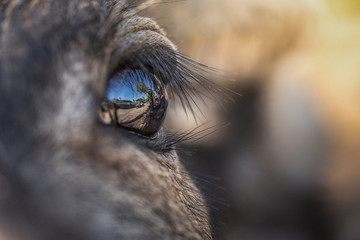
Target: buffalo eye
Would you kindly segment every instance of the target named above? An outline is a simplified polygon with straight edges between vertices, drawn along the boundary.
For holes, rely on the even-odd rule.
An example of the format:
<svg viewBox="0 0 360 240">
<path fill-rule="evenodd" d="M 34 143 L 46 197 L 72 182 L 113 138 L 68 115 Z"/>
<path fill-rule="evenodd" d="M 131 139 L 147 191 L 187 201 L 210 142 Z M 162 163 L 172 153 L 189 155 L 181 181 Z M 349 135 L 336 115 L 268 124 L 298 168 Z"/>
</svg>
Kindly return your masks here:
<svg viewBox="0 0 360 240">
<path fill-rule="evenodd" d="M 160 130 L 165 117 L 168 104 L 168 98 L 164 84 L 154 75 L 143 71 L 139 69 L 125 69 L 114 74 L 109 80 L 107 85 L 105 98 L 102 103 L 100 113 L 100 119 L 104 124 L 118 126 L 142 135 L 142 136 L 149 137 L 155 136 Z"/>
</svg>

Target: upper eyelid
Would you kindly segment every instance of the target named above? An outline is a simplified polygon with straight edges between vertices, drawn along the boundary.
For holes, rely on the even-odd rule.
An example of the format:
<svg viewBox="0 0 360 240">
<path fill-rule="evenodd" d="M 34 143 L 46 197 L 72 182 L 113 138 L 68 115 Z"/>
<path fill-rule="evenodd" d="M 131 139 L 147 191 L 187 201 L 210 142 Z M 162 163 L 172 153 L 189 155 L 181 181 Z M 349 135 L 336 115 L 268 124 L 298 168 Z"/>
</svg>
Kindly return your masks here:
<svg viewBox="0 0 360 240">
<path fill-rule="evenodd" d="M 159 27 L 159 26 L 155 21 L 150 18 L 138 16 L 134 16 L 130 18 L 127 18 L 121 21 L 121 24 L 118 25 L 115 36 L 117 42 L 121 41 L 124 38 L 128 35 L 137 32 L 145 30 L 156 32 L 164 36 L 166 36 L 166 34 L 163 29 Z"/>
<path fill-rule="evenodd" d="M 141 16 L 133 15 L 133 16 L 123 19 L 120 21 L 115 29 L 115 34 L 112 38 L 114 40 L 108 44 L 108 49 L 112 49 L 111 52 L 110 64 L 108 73 L 112 74 L 117 65 L 121 64 L 121 61 L 134 57 L 139 50 L 147 48 L 167 48 L 172 50 L 176 50 L 176 46 L 166 37 L 166 34 L 153 19 Z"/>
<path fill-rule="evenodd" d="M 126 64 L 135 65 L 142 65 L 140 66 L 132 66 L 135 67 L 140 67 L 147 65 L 151 65 L 155 70 L 159 65 L 164 66 L 168 65 L 167 69 L 168 68 L 175 68 L 175 62 L 170 62 L 169 56 L 170 56 L 176 53 L 175 47 L 170 40 L 161 34 L 150 30 L 140 30 L 127 35 L 120 43 L 117 48 L 112 55 L 109 66 L 109 76 L 115 73 L 117 69 L 121 66 Z M 162 58 L 164 54 L 159 53 L 166 53 L 166 57 Z M 174 57 L 175 60 L 175 54 Z"/>
</svg>

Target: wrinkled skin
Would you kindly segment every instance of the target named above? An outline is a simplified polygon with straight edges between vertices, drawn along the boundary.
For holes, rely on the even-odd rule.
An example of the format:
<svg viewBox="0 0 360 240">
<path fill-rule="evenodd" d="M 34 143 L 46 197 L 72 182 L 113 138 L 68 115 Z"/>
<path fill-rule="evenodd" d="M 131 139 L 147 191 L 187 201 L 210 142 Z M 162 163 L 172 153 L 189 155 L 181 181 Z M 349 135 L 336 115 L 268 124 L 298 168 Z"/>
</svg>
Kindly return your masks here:
<svg viewBox="0 0 360 240">
<path fill-rule="evenodd" d="M 138 1 L 74 0 L 3 0 L 0 4 L 1 16 L 0 71 L 0 185 L 0 232 L 6 232 L 18 239 L 184 239 L 211 239 L 205 204 L 180 162 L 175 151 L 158 153 L 140 144 L 140 137 L 130 137 L 128 131 L 101 124 L 98 118 L 98 114 L 112 62 L 130 63 L 139 53 L 146 54 L 146 50 L 157 48 L 174 48 L 163 32 L 152 20 L 134 15 Z M 113 59 L 114 51 L 117 59 Z"/>
</svg>

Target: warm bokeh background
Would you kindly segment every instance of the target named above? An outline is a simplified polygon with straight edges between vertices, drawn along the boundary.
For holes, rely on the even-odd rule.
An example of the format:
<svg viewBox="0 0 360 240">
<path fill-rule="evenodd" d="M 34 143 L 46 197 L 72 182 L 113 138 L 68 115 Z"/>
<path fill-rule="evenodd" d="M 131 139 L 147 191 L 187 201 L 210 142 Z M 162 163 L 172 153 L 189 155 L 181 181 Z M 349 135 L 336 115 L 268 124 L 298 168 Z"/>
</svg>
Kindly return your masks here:
<svg viewBox="0 0 360 240">
<path fill-rule="evenodd" d="M 213 206 L 212 215 L 215 232 L 217 239 L 326 239 L 355 240 L 360 239 L 360 131 L 360 0 L 354 0 L 188 0 L 169 4 L 161 4 L 150 12 L 165 29 L 183 52 L 199 62 L 224 70 L 225 74 L 214 80 L 242 94 L 234 103 L 228 104 L 226 113 L 219 108 L 208 108 L 207 115 L 220 121 L 231 122 L 231 126 L 200 142 L 187 146 L 194 154 L 187 156 L 189 168 L 210 176 L 221 177 L 210 185 L 199 183 L 205 194 L 210 195 L 209 205 Z M 168 125 L 174 128 L 190 128 L 192 124 L 178 111 L 169 116 Z"/>
</svg>

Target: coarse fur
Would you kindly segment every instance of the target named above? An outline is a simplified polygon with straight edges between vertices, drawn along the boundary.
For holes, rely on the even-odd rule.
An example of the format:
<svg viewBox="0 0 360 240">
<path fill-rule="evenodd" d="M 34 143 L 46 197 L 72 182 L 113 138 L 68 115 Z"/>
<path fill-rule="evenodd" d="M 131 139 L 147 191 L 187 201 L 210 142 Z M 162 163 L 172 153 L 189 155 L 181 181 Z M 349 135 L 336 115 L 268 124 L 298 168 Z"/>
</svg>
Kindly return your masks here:
<svg viewBox="0 0 360 240">
<path fill-rule="evenodd" d="M 98 112 L 109 76 L 120 68 L 129 66 L 153 73 L 166 82 L 170 90 L 191 109 L 191 101 L 187 97 L 188 93 L 198 93 L 189 81 L 198 82 L 210 90 L 213 86 L 198 74 L 205 66 L 198 65 L 177 52 L 175 47 L 153 20 L 139 16 L 138 12 L 147 5 L 147 1 L 103 0 L 1 0 L 0 4 L 1 36 L 0 47 L 0 228 L 12 232 L 15 227 L 19 239 L 85 239 L 89 240 L 136 239 L 212 239 L 204 200 L 181 164 L 173 147 L 165 148 L 155 144 L 160 151 L 156 151 L 142 142 L 147 141 L 124 130 L 101 124 L 98 118 Z M 186 66 L 194 67 L 193 72 Z"/>
</svg>

